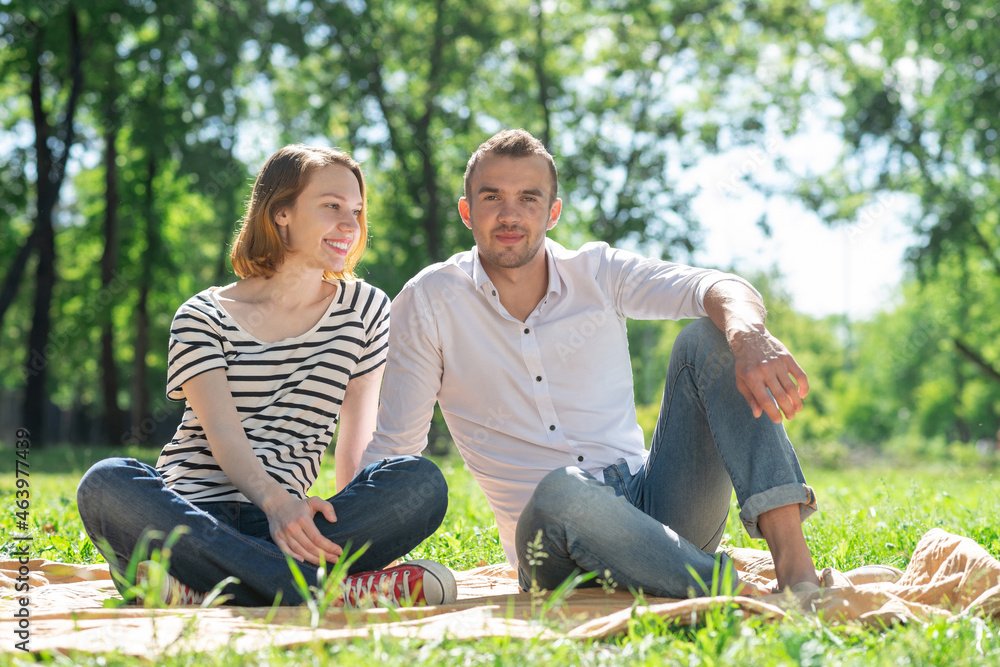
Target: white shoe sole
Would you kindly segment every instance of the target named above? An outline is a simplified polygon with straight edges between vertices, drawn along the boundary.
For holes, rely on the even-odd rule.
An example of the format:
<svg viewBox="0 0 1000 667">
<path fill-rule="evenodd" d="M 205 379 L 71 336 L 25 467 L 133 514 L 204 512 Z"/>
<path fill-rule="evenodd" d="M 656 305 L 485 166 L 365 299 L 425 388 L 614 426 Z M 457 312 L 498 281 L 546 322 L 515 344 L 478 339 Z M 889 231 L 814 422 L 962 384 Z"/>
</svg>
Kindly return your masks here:
<svg viewBox="0 0 1000 667">
<path fill-rule="evenodd" d="M 457 599 L 457 584 L 451 570 L 445 566 L 432 560 L 417 559 L 403 563 L 403 565 L 413 565 L 421 567 L 425 572 L 423 579 L 423 595 L 427 606 L 433 606 L 454 603 Z"/>
</svg>

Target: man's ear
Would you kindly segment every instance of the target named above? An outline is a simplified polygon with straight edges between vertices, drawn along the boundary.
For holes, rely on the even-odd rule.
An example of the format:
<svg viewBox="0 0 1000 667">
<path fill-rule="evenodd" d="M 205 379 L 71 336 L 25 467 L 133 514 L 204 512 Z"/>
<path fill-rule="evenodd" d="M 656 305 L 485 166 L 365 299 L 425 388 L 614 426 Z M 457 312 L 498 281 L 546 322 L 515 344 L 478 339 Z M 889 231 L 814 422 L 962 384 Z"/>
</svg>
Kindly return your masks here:
<svg viewBox="0 0 1000 667">
<path fill-rule="evenodd" d="M 551 230 L 558 222 L 561 212 L 562 203 L 561 199 L 557 198 L 550 209 L 550 219 L 546 229 Z"/>
<path fill-rule="evenodd" d="M 470 206 L 467 198 L 463 196 L 459 199 L 458 204 L 459 212 L 463 222 L 471 230 L 471 215 Z"/>
</svg>

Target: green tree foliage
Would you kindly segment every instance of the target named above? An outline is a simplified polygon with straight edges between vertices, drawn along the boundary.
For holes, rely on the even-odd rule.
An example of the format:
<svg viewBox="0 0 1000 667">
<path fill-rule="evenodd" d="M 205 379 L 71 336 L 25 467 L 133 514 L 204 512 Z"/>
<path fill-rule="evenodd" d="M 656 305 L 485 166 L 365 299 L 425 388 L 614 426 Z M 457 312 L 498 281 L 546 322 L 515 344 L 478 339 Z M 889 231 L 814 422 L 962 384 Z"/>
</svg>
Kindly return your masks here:
<svg viewBox="0 0 1000 667">
<path fill-rule="evenodd" d="M 865 206 L 885 204 L 886 198 L 903 193 L 911 199 L 910 220 L 918 239 L 908 255 L 915 269 L 913 284 L 906 286 L 898 307 L 857 328 L 853 373 L 843 384 L 842 408 L 848 435 L 857 440 L 879 443 L 894 434 L 907 433 L 966 441 L 995 434 L 1000 418 L 1000 351 L 996 344 L 1000 327 L 993 315 L 1000 283 L 1000 164 L 997 123 L 1000 113 L 1000 65 L 993 46 L 1000 40 L 1000 7 L 996 3 L 949 0 L 868 0 L 838 7 L 842 33 L 824 53 L 844 106 L 839 118 L 846 151 L 835 172 L 808 182 L 802 193 L 828 221 L 853 221 L 852 240 L 869 232 L 870 221 L 859 220 Z"/>
<path fill-rule="evenodd" d="M 44 441 L 44 406 L 47 400 L 48 359 L 53 354 L 49 339 L 52 328 L 52 304 L 56 278 L 55 211 L 66 176 L 71 151 L 77 138 L 75 122 L 83 86 L 83 45 L 81 35 L 81 16 L 72 5 L 59 17 L 62 21 L 52 21 L 44 8 L 29 5 L 15 8 L 15 13 L 3 15 L 4 32 L 10 35 L 20 34 L 20 38 L 2 61 L 4 69 L 16 72 L 25 84 L 29 112 L 22 118 L 32 126 L 35 177 L 33 223 L 27 237 L 20 243 L 12 266 L 5 276 L 0 307 L 0 323 L 11 303 L 24 276 L 28 261 L 33 255 L 35 260 L 33 303 L 25 366 L 24 427 Z"/>
<path fill-rule="evenodd" d="M 841 379 L 841 411 L 847 437 L 866 443 L 882 443 L 893 436 L 910 435 L 965 441 L 996 437 L 1000 412 L 1000 381 L 982 359 L 1000 359 L 1000 347 L 994 334 L 997 309 L 1000 305 L 1000 278 L 986 271 L 971 272 L 969 266 L 949 261 L 936 267 L 934 280 L 912 281 L 903 288 L 903 299 L 895 309 L 878 315 L 870 322 L 857 326 L 853 373 Z M 960 350 L 959 345 L 975 350 L 976 360 Z M 965 264 L 981 264 L 979 258 Z"/>
<path fill-rule="evenodd" d="M 21 393 L 33 349 L 43 350 L 47 377 L 37 380 L 26 407 L 37 416 L 47 402 L 107 417 L 107 423 L 73 428 L 103 433 L 110 441 L 144 439 L 162 418 L 166 336 L 171 314 L 185 297 L 210 284 L 228 281 L 227 248 L 255 167 L 278 140 L 332 143 L 350 150 L 364 163 L 372 183 L 373 239 L 368 278 L 393 293 L 419 269 L 473 243 L 455 214 L 466 158 L 479 142 L 503 126 L 524 126 L 547 142 L 561 166 L 566 218 L 555 234 L 570 245 L 593 239 L 624 243 L 666 256 L 683 255 L 697 240 L 697 224 L 686 207 L 694 191 L 679 186 L 683 170 L 707 153 L 759 139 L 768 117 L 792 131 L 805 81 L 794 74 L 802 43 L 822 41 L 823 13 L 783 2 L 520 0 L 511 4 L 441 0 L 354 2 L 266 2 L 50 0 L 0 3 L 0 86 L 5 102 L 0 108 L 0 232 L 3 236 L 3 388 Z M 66 186 L 38 193 L 54 172 Z M 34 238 L 45 238 L 49 254 L 37 253 Z M 51 210 L 51 226 L 37 212 Z"/>
<path fill-rule="evenodd" d="M 1000 37 L 1000 6 L 989 2 L 961 2 L 957 0 L 864 0 L 849 16 L 864 32 L 860 37 L 846 36 L 836 43 L 842 48 L 833 59 L 836 73 L 842 80 L 842 133 L 846 142 L 844 163 L 830 178 L 810 184 L 805 194 L 830 220 L 849 220 L 878 191 L 908 192 L 918 196 L 920 205 L 913 222 L 922 242 L 911 254 L 921 272 L 932 271 L 937 263 L 976 248 L 995 270 L 1000 268 L 1000 245 L 997 241 L 1000 177 L 996 121 L 1000 114 L 1000 64 L 991 52 Z"/>
<path fill-rule="evenodd" d="M 242 105 L 235 92 L 240 49 L 255 18 L 197 0 L 160 7 L 152 3 L 87 3 L 86 7 L 56 0 L 40 3 L 8 3 L 0 14 L 1 37 L 12 48 L 4 51 L 3 84 L 12 101 L 4 109 L 5 140 L 14 144 L 3 169 L 12 195 L 5 209 L 3 236 L 24 241 L 5 274 L 3 310 L 12 309 L 3 329 L 5 360 L 4 387 L 27 387 L 23 421 L 37 442 L 44 442 L 45 410 L 51 396 L 63 407 L 95 405 L 107 415 L 106 436 L 115 442 L 125 432 L 115 404 L 131 404 L 133 426 L 149 421 L 147 351 L 156 359 L 155 391 L 162 395 L 166 327 L 180 297 L 224 274 L 225 253 L 248 175 L 246 167 L 231 155 Z M 160 223 L 192 208 L 188 191 L 195 193 L 199 214 L 166 231 Z M 38 279 L 21 290 L 19 276 L 36 248 Z M 134 381 L 119 382 L 118 362 L 131 356 Z M 60 202 L 60 186 L 69 173 L 74 181 L 70 198 Z M 9 205 L 22 199 L 29 183 L 38 191 L 20 210 Z M 82 148 L 82 159 L 66 172 L 73 143 Z M 22 142 L 24 127 L 34 126 L 34 143 Z M 27 349 L 23 342 L 25 321 L 32 321 Z M 56 274 L 54 258 L 65 258 Z M 34 214 L 33 228 L 25 223 Z"/>
<path fill-rule="evenodd" d="M 483 140 L 502 127 L 524 127 L 542 139 L 556 156 L 564 205 L 563 221 L 553 236 L 574 246 L 587 239 L 626 243 L 663 256 L 682 256 L 694 248 L 698 225 L 687 209 L 695 190 L 678 185 L 684 170 L 709 152 L 760 140 L 767 114 L 785 119 L 785 129 L 793 130 L 803 83 L 793 75 L 800 40 L 821 40 L 823 14 L 807 6 L 793 12 L 783 3 L 709 2 L 539 2 L 523 0 L 503 5 L 445 0 L 386 0 L 378 3 L 300 5 L 301 37 L 270 59 L 277 107 L 287 141 L 307 135 L 327 137 L 361 156 L 372 175 L 375 221 L 371 279 L 393 293 L 421 267 L 472 245 L 471 237 L 454 212 L 468 155 Z"/>
</svg>

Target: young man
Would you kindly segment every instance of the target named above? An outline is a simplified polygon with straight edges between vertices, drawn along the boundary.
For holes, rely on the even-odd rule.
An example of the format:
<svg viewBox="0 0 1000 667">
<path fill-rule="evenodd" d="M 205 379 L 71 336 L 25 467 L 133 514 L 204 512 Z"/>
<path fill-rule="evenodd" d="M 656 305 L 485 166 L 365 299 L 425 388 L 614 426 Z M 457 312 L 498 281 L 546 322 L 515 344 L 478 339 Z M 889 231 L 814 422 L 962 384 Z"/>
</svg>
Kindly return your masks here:
<svg viewBox="0 0 1000 667">
<path fill-rule="evenodd" d="M 817 584 L 816 573 L 801 530 L 801 521 L 815 510 L 815 501 L 780 422 L 801 410 L 808 379 L 789 352 L 764 326 L 765 311 L 759 293 L 736 276 L 654 260 L 595 243 L 572 252 L 545 237 L 561 215 L 555 164 L 542 144 L 524 130 L 503 131 L 482 144 L 468 163 L 459 211 L 477 246 L 424 270 L 409 282 L 394 301 L 389 353 L 376 432 L 362 459 L 362 467 L 385 457 L 422 452 L 435 402 L 439 403 L 456 445 L 495 513 L 504 550 L 526 590 L 533 582 L 552 589 L 575 571 L 586 571 L 653 595 L 679 597 L 707 592 L 699 585 L 733 564 L 717 554 L 734 487 L 748 534 L 766 539 L 773 554 L 780 588 Z M 673 348 L 658 425 L 648 454 L 636 419 L 625 323 L 627 319 L 702 318 L 684 329 Z"/>
</svg>

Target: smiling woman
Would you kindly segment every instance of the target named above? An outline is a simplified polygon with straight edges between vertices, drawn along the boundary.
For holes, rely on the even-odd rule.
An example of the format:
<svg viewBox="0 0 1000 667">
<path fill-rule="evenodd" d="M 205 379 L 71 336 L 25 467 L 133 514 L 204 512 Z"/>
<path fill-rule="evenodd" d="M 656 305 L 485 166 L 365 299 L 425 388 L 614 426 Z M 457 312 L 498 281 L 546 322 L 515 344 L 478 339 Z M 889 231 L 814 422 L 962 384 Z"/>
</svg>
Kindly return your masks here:
<svg viewBox="0 0 1000 667">
<path fill-rule="evenodd" d="M 138 574 L 135 562 L 148 558 L 179 525 L 188 528 L 173 548 L 165 600 L 191 600 L 221 584 L 232 602 L 243 605 L 299 604 L 304 599 L 285 557 L 295 557 L 310 586 L 316 583 L 323 563 L 334 563 L 352 546 L 356 557 L 347 570 L 362 588 L 378 586 L 381 579 L 423 587 L 394 593 L 435 604 L 454 599 L 454 582 L 447 569 L 426 560 L 363 576 L 362 571 L 385 567 L 431 535 L 443 518 L 447 502 L 445 481 L 434 464 L 423 458 L 405 457 L 381 460 L 351 477 L 373 432 L 388 341 L 389 300 L 382 291 L 357 279 L 353 272 L 368 237 L 365 183 L 359 164 L 339 150 L 292 145 L 275 152 L 259 174 L 231 257 L 239 280 L 225 287 L 210 287 L 185 302 L 175 314 L 169 343 L 167 397 L 185 403 L 185 412 L 173 439 L 164 446 L 155 468 L 131 459 L 107 459 L 85 473 L 78 490 L 78 506 L 88 535 L 108 561 L 122 594 L 128 598 Z M 329 499 L 308 495 L 335 430 L 338 493 Z"/>
<path fill-rule="evenodd" d="M 231 255 L 234 270 L 240 278 L 270 277 L 282 263 L 288 250 L 282 229 L 287 232 L 288 214 L 297 208 L 308 209 L 319 207 L 349 210 L 354 214 L 357 230 L 341 268 L 324 271 L 324 278 L 354 279 L 353 271 L 366 247 L 368 231 L 365 181 L 359 164 L 346 154 L 332 149 L 308 147 L 299 144 L 280 149 L 266 163 L 259 174 L 245 218 Z"/>
</svg>

